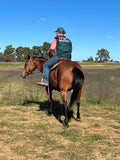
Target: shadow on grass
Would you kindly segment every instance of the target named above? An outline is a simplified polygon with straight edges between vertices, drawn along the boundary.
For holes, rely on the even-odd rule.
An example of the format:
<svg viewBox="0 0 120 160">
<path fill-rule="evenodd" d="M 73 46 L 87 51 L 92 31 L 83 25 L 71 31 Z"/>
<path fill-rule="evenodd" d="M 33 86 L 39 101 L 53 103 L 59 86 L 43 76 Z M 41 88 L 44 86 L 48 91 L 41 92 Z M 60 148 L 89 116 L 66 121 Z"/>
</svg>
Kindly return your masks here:
<svg viewBox="0 0 120 160">
<path fill-rule="evenodd" d="M 61 120 L 61 116 L 65 116 L 65 110 L 63 104 L 62 104 L 58 101 L 53 101 L 52 109 L 52 113 L 55 118 L 61 123 L 64 124 L 64 121 Z M 36 101 L 28 101 L 23 105 L 34 104 L 32 103 L 37 104 L 39 104 L 39 109 L 36 111 L 46 111 L 46 114 L 49 116 L 48 112 L 49 108 L 49 101 L 40 102 Z M 75 119 L 75 117 L 73 115 L 73 111 L 69 111 L 71 112 L 68 112 L 68 120 L 69 122 L 71 118 Z"/>
</svg>

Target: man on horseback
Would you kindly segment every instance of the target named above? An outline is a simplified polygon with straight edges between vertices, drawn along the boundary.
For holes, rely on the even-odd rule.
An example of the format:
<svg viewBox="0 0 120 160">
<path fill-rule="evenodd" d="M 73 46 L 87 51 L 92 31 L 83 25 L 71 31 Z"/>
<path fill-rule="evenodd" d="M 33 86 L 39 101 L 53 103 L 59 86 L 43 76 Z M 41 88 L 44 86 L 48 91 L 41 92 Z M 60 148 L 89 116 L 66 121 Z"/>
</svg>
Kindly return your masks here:
<svg viewBox="0 0 120 160">
<path fill-rule="evenodd" d="M 66 33 L 64 29 L 61 27 L 60 27 L 54 32 L 56 32 L 56 36 L 57 37 L 53 38 L 52 43 L 47 53 L 49 54 L 50 52 L 55 51 L 55 56 L 51 58 L 47 61 L 44 63 L 43 68 L 43 78 L 41 82 L 39 82 L 37 83 L 43 86 L 48 86 L 49 84 L 49 67 L 55 64 L 56 62 L 57 64 L 58 59 L 61 58 L 67 58 L 71 59 L 72 45 L 71 41 L 65 36 L 63 35 Z"/>
</svg>

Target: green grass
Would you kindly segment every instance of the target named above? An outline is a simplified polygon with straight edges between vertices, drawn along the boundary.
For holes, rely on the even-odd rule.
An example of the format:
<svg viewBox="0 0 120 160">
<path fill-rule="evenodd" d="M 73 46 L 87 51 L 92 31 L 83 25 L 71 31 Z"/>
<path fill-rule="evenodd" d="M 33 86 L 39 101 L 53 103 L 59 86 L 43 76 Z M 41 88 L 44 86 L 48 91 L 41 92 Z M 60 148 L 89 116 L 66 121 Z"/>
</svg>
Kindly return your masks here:
<svg viewBox="0 0 120 160">
<path fill-rule="evenodd" d="M 112 63 L 105 63 L 101 62 L 103 63 L 95 62 L 80 62 L 81 65 L 86 66 L 95 66 L 100 67 L 98 66 L 102 67 L 106 67 L 110 68 L 111 66 L 114 67 L 120 67 L 120 62 L 118 63 L 110 62 Z"/>
<path fill-rule="evenodd" d="M 24 62 L 0 62 L 0 66 L 19 66 L 24 65 Z"/>
<path fill-rule="evenodd" d="M 114 68 L 113 66 L 113 69 L 108 68 L 108 69 L 103 68 L 101 69 L 91 69 L 85 70 L 85 82 L 83 92 L 83 97 L 85 97 L 88 103 L 93 104 L 112 104 L 116 104 L 120 105 L 120 100 L 119 96 L 120 90 L 119 84 L 120 80 L 120 69 L 118 68 Z"/>
<path fill-rule="evenodd" d="M 119 97 L 120 89 L 119 85 L 120 79 L 120 68 L 103 67 L 91 66 L 92 67 L 85 65 L 85 82 L 82 93 L 81 102 L 81 121 L 76 123 L 75 119 L 71 118 L 69 122 L 69 128 L 65 129 L 58 119 L 58 117 L 61 117 L 61 120 L 64 120 L 61 97 L 59 92 L 53 91 L 53 98 L 54 99 L 53 106 L 53 114 L 50 118 L 47 113 L 48 105 L 48 98 L 44 87 L 40 87 L 35 84 L 41 79 L 41 74 L 37 71 L 26 79 L 21 78 L 22 67 L 18 68 L 13 67 L 13 69 L 8 67 L 8 70 L 0 70 L 0 159 L 5 160 L 9 159 L 20 160 L 26 160 L 30 159 L 41 160 L 96 160 L 104 159 L 109 160 L 116 160 L 120 159 L 120 113 L 120 101 Z M 76 117 L 77 108 L 76 110 L 75 104 L 73 108 L 74 112 L 74 116 Z M 70 92 L 68 95 L 68 101 L 69 103 Z"/>
</svg>

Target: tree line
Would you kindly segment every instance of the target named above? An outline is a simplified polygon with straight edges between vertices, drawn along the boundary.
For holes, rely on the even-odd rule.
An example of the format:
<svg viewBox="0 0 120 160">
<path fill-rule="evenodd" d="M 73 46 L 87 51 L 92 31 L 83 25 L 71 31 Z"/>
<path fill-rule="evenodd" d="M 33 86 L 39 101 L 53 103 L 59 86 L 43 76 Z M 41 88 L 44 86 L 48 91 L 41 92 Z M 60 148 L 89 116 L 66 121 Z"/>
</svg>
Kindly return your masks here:
<svg viewBox="0 0 120 160">
<path fill-rule="evenodd" d="M 28 56 L 28 55 L 32 56 L 36 56 L 41 57 L 48 58 L 47 52 L 51 44 L 47 42 L 45 42 L 44 41 L 43 46 L 33 46 L 31 50 L 29 47 L 24 47 L 20 46 L 16 48 L 15 48 L 11 45 L 6 46 L 5 50 L 2 52 L 4 53 L 0 52 L 0 62 L 24 62 Z M 52 57 L 54 53 L 52 53 L 48 56 L 51 57 Z"/>
<path fill-rule="evenodd" d="M 20 46 L 16 48 L 15 48 L 11 45 L 6 46 L 5 50 L 2 52 L 4 53 L 0 52 L 0 62 L 24 62 L 28 56 L 28 55 L 32 56 L 36 56 L 41 57 L 48 58 L 47 52 L 51 44 L 47 42 L 45 42 L 44 41 L 43 46 L 33 46 L 31 50 L 29 47 L 24 47 Z M 96 58 L 95 56 L 95 61 L 91 55 L 87 60 L 83 60 L 83 61 L 87 61 L 91 62 L 89 61 L 102 62 L 109 61 L 110 58 L 109 51 L 103 48 L 101 49 L 99 49 L 96 54 L 97 56 Z M 48 56 L 51 57 L 54 55 L 54 52 L 53 52 Z"/>
</svg>

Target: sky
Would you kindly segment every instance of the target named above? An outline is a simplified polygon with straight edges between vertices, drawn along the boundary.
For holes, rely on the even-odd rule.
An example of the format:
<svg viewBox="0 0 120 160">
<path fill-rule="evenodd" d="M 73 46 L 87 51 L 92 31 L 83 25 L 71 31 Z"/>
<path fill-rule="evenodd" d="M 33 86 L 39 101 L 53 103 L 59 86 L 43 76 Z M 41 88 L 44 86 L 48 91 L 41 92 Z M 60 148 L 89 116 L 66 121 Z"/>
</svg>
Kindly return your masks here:
<svg viewBox="0 0 120 160">
<path fill-rule="evenodd" d="M 3 52 L 5 50 L 6 46 L 11 45 L 15 48 L 20 46 L 25 47 L 29 47 L 32 49 L 33 46 L 42 46 L 44 42 L 51 43 L 53 38 L 56 36 L 55 30 L 59 27 L 63 27 L 67 33 L 65 34 L 72 42 L 73 49 L 72 52 L 72 60 L 78 61 L 87 60 L 91 56 L 95 59 L 98 50 L 103 48 L 108 50 L 111 58 L 116 61 L 120 61 L 120 0 L 59 0 L 61 1 L 55 0 L 0 0 L 0 52 Z"/>
</svg>

